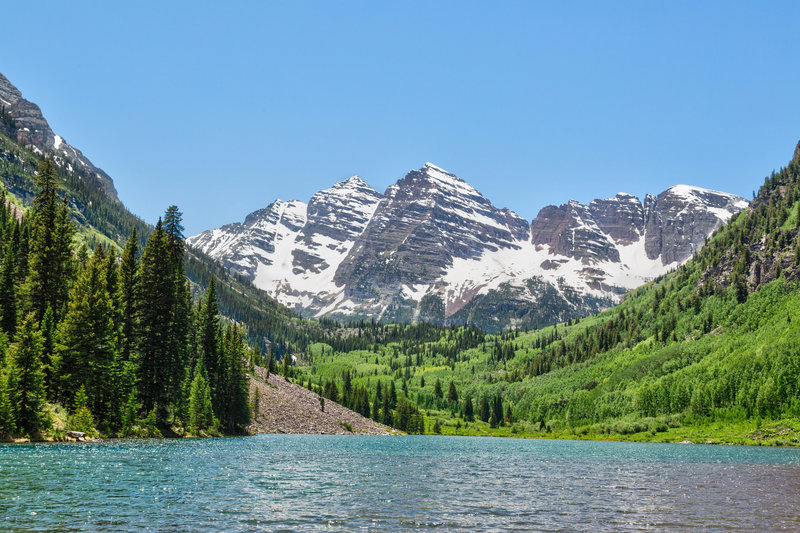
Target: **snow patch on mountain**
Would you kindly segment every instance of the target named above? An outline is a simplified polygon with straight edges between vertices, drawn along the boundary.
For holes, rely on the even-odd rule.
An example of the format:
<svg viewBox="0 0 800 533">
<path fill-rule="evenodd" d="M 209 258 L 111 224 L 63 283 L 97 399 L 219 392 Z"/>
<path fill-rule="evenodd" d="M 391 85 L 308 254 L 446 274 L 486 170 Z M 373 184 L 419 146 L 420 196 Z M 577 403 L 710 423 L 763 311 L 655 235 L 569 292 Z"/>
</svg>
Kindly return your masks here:
<svg viewBox="0 0 800 533">
<path fill-rule="evenodd" d="M 537 298 L 555 294 L 577 315 L 581 305 L 606 306 L 618 301 L 626 292 L 674 268 L 689 259 L 710 233 L 748 205 L 741 197 L 681 184 L 642 201 L 626 192 L 585 205 L 575 201 L 544 208 L 531 224 L 509 209 L 500 210 L 464 180 L 429 162 L 420 169 L 410 172 L 380 195 L 356 175 L 314 195 L 307 203 L 278 201 L 247 216 L 243 224 L 233 224 L 189 238 L 188 243 L 219 259 L 286 304 L 310 316 L 364 316 L 394 320 L 417 320 L 424 296 L 438 296 L 444 305 L 444 319 L 458 312 L 478 296 L 515 289 L 515 305 L 537 306 Z"/>
</svg>

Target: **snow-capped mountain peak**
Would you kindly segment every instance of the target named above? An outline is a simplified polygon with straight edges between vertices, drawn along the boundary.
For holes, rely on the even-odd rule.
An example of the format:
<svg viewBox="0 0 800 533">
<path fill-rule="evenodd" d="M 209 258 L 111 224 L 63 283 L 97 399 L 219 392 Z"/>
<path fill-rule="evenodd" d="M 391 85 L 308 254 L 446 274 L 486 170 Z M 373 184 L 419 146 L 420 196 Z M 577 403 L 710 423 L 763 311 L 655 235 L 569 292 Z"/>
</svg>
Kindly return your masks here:
<svg viewBox="0 0 800 533">
<path fill-rule="evenodd" d="M 516 324 L 547 324 L 603 309 L 618 301 L 622 294 L 688 259 L 715 229 L 748 204 L 742 197 L 681 184 L 643 200 L 622 191 L 611 198 L 593 200 L 588 205 L 572 200 L 560 206 L 546 206 L 530 224 L 510 209 L 498 209 L 466 181 L 428 162 L 421 168 L 410 172 L 380 194 L 356 175 L 315 194 L 308 203 L 278 201 L 248 216 L 243 224 L 233 224 L 189 238 L 189 243 L 211 254 L 300 312 L 310 316 L 361 317 L 406 321 L 422 319 L 444 322 L 473 322 L 490 329 Z"/>
</svg>

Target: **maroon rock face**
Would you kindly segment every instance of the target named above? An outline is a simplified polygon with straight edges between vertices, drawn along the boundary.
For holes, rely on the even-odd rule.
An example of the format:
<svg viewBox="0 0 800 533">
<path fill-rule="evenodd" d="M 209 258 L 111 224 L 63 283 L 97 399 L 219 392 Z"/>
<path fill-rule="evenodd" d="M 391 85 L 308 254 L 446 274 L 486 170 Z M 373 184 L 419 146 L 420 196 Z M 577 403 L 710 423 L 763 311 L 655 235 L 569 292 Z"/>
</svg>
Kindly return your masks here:
<svg viewBox="0 0 800 533">
<path fill-rule="evenodd" d="M 336 281 L 346 285 L 348 297 L 373 297 L 377 294 L 398 295 L 401 284 L 435 283 L 455 258 L 477 258 L 486 250 L 514 247 L 520 236 L 527 237 L 527 222 L 510 210 L 500 210 L 467 183 L 453 175 L 431 164 L 426 164 L 423 168 L 410 172 L 395 184 L 389 187 L 368 225 L 337 272 Z"/>
<path fill-rule="evenodd" d="M 682 185 L 677 185 L 663 192 L 653 199 L 646 208 L 646 223 L 645 246 L 648 256 L 652 259 L 660 257 L 664 265 L 683 261 L 690 257 L 701 248 L 707 237 L 732 215 L 746 208 L 747 202 L 741 197 L 715 191 Z"/>
<path fill-rule="evenodd" d="M 505 327 L 497 316 L 551 320 L 578 316 L 607 307 L 633 286 L 629 279 L 645 281 L 662 271 L 644 256 L 667 265 L 687 259 L 721 223 L 746 206 L 746 201 L 733 195 L 678 185 L 654 197 L 647 195 L 643 201 L 624 193 L 584 205 L 575 201 L 543 208 L 530 224 L 509 209 L 499 209 L 463 180 L 429 163 L 409 173 L 380 195 L 356 177 L 314 195 L 305 210 L 298 202 L 295 215 L 287 218 L 288 210 L 272 208 L 249 215 L 244 223 L 206 232 L 188 240 L 241 274 L 266 281 L 263 287 L 290 304 L 293 294 L 298 310 L 308 315 L 331 312 L 336 319 L 354 316 L 405 321 L 428 317 L 423 301 L 439 303 L 445 315 L 436 320 L 469 320 L 487 327 Z M 274 270 L 285 263 L 295 281 Z M 291 261 L 285 262 L 286 244 L 291 241 Z M 274 243 L 283 242 L 282 253 Z"/>
<path fill-rule="evenodd" d="M 618 193 L 615 198 L 602 200 L 598 199 L 591 202 L 589 209 L 591 214 L 601 231 L 608 235 L 616 243 L 622 245 L 628 245 L 639 240 L 643 233 L 645 224 L 644 208 L 639 199 L 634 196 L 623 193 Z"/>
<path fill-rule="evenodd" d="M 646 255 L 651 259 L 661 258 L 664 265 L 685 261 L 700 248 L 708 236 L 731 216 L 745 208 L 747 203 L 742 197 L 699 188 L 679 185 L 671 188 L 655 197 L 647 195 L 643 203 L 633 196 L 621 192 L 611 199 L 596 199 L 586 206 L 574 201 L 558 206 L 544 207 L 531 224 L 531 242 L 536 245 L 549 245 L 551 253 L 581 260 L 585 263 L 607 261 L 620 262 L 617 246 L 627 246 L 644 238 Z"/>
<path fill-rule="evenodd" d="M 619 254 L 613 242 L 598 224 L 590 208 L 575 201 L 571 201 L 559 207 L 549 206 L 542 209 L 531 225 L 532 244 L 539 246 L 549 245 L 551 253 L 581 260 L 585 263 L 604 260 L 619 261 Z"/>
</svg>

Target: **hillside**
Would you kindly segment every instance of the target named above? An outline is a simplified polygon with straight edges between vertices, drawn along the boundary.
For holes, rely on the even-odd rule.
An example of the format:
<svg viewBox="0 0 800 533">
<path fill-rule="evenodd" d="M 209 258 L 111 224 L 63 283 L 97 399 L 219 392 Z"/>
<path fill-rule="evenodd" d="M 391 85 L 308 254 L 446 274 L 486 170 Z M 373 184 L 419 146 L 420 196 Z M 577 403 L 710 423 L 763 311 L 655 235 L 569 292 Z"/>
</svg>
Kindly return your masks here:
<svg viewBox="0 0 800 533">
<path fill-rule="evenodd" d="M 453 328 L 434 340 L 391 342 L 362 349 L 340 351 L 324 345 L 313 345 L 308 364 L 297 367 L 301 381 L 343 383 L 343 376 L 355 386 L 365 386 L 375 400 L 378 382 L 383 390 L 393 387 L 426 413 L 426 432 L 436 423 L 445 433 L 553 435 L 576 438 L 628 438 L 650 440 L 800 444 L 800 319 L 800 244 L 798 240 L 800 197 L 800 145 L 788 167 L 768 176 L 751 206 L 718 231 L 694 258 L 680 268 L 632 292 L 623 303 L 601 314 L 543 329 L 473 337 L 471 347 L 463 348 L 466 330 Z"/>
<path fill-rule="evenodd" d="M 328 434 L 356 434 L 385 435 L 397 433 L 396 431 L 350 410 L 331 400 L 320 401 L 320 396 L 275 374 L 267 374 L 263 367 L 257 367 L 250 379 L 250 392 L 254 407 L 252 420 L 248 429 L 255 433 Z"/>
</svg>

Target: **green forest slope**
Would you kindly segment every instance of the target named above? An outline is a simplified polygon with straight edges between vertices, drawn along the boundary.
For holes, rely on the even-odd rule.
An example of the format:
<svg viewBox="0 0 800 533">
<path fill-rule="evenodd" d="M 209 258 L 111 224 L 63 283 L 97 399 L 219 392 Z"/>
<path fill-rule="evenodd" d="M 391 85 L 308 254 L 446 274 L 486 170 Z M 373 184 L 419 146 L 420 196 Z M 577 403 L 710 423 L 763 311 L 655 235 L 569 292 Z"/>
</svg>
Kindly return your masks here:
<svg viewBox="0 0 800 533">
<path fill-rule="evenodd" d="M 767 178 L 749 209 L 721 228 L 695 257 L 679 269 L 631 293 L 621 305 L 595 316 L 531 332 L 515 331 L 486 336 L 470 327 L 427 330 L 405 326 L 374 326 L 357 330 L 356 339 L 371 331 L 380 333 L 386 341 L 366 346 L 323 343 L 311 345 L 293 370 L 296 380 L 369 415 L 407 430 L 467 434 L 523 435 L 646 440 L 799 444 L 800 433 L 800 245 L 798 234 L 800 199 L 800 145 L 790 165 Z M 419 424 L 418 408 L 424 416 L 424 424 Z"/>
</svg>

